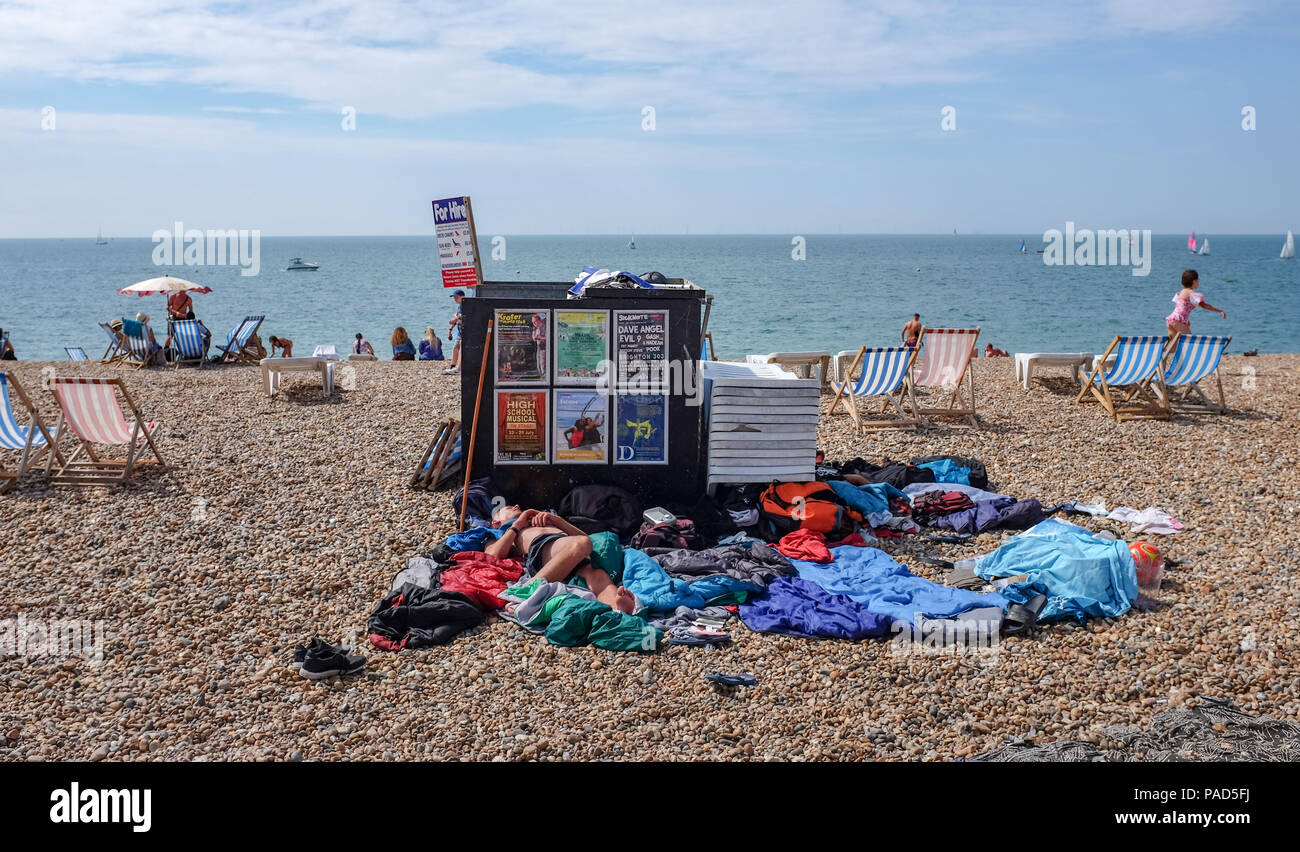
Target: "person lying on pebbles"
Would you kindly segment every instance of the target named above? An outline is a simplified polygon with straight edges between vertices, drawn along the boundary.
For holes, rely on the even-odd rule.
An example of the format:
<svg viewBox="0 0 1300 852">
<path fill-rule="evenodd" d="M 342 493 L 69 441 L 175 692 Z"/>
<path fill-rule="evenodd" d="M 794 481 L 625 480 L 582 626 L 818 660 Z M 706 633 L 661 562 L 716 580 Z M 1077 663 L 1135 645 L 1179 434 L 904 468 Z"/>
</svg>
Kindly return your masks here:
<svg viewBox="0 0 1300 852">
<path fill-rule="evenodd" d="M 515 558 L 522 561 L 527 576 L 541 578 L 549 582 L 565 582 L 574 575 L 580 577 L 599 601 L 618 611 L 631 614 L 635 607 L 635 598 L 624 586 L 615 586 L 606 573 L 592 565 L 589 558 L 592 552 L 592 541 L 583 531 L 557 515 L 535 509 L 522 510 L 517 504 L 497 509 L 493 515 L 493 526 L 497 528 L 510 524 L 501 538 L 484 548 L 486 553 L 497 558 Z"/>
</svg>

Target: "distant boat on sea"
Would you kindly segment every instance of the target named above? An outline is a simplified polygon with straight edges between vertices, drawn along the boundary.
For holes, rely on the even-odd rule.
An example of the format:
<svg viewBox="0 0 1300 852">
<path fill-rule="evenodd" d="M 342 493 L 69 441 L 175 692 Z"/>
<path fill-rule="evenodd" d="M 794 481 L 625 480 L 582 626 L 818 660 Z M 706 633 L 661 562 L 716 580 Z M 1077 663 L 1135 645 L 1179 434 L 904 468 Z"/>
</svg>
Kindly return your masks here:
<svg viewBox="0 0 1300 852">
<path fill-rule="evenodd" d="M 1197 251 L 1197 255 L 1210 255 L 1210 243 L 1208 237 L 1203 239 Z"/>
<path fill-rule="evenodd" d="M 636 247 L 635 243 L 634 234 L 632 238 L 629 242 L 628 247 L 628 248 L 634 250 Z"/>
<path fill-rule="evenodd" d="M 1192 232 L 1188 239 L 1187 247 L 1189 252 L 1195 254 L 1197 250 L 1196 233 Z"/>
<path fill-rule="evenodd" d="M 300 257 L 291 258 L 290 264 L 285 271 L 314 271 L 319 268 L 319 264 L 311 262 L 305 261 Z"/>
<path fill-rule="evenodd" d="M 95 244 L 98 245 L 107 245 L 108 241 L 103 237 L 102 230 L 102 226 L 98 232 Z"/>
<path fill-rule="evenodd" d="M 1285 242 L 1280 255 L 1281 259 L 1290 259 L 1294 257 L 1294 238 L 1291 230 L 1288 230 Z"/>
<path fill-rule="evenodd" d="M 1024 254 L 1028 253 L 1026 242 L 1022 239 L 1019 250 L 1019 253 Z"/>
</svg>

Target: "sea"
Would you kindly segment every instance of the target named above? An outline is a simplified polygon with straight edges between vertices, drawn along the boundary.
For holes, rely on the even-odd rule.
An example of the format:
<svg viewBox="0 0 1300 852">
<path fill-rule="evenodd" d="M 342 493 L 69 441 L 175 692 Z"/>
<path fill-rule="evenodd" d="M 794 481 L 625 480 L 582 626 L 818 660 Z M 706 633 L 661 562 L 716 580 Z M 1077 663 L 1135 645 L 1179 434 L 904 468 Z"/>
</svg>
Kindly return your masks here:
<svg viewBox="0 0 1300 852">
<path fill-rule="evenodd" d="M 480 236 L 485 280 L 570 282 L 588 266 L 687 278 L 714 298 L 708 324 L 719 359 L 741 359 L 750 352 L 837 350 L 897 344 L 902 325 L 916 312 L 928 327 L 981 327 L 980 343 L 1015 351 L 1103 351 L 1116 334 L 1161 334 L 1184 268 L 1196 268 L 1207 301 L 1227 311 L 1227 319 L 1199 309 L 1191 319 L 1194 332 L 1233 335 L 1229 351 L 1300 352 L 1300 261 L 1279 259 L 1284 234 L 1211 236 L 1211 255 L 1190 255 L 1184 235 L 1155 235 L 1148 276 L 1134 276 L 1132 266 L 1045 265 L 1043 235 L 647 235 L 628 236 Z M 247 314 L 264 314 L 261 339 L 274 335 L 293 340 L 295 354 L 310 354 L 316 344 L 335 344 L 341 353 L 359 331 L 385 356 L 394 327 L 402 326 L 417 340 L 428 325 L 444 339 L 454 304 L 441 284 L 433 234 L 417 237 L 267 237 L 260 239 L 258 275 L 244 276 L 239 265 L 154 265 L 155 243 L 147 238 L 110 238 L 106 246 L 89 239 L 0 239 L 0 322 L 22 360 L 64 360 L 64 347 L 82 346 L 93 359 L 101 355 L 108 341 L 97 323 L 145 311 L 158 331 L 165 329 L 165 298 L 118 295 L 119 288 L 166 273 L 208 286 L 212 292 L 194 296 L 197 314 L 220 340 Z M 320 264 L 318 271 L 285 271 L 294 256 Z"/>
</svg>

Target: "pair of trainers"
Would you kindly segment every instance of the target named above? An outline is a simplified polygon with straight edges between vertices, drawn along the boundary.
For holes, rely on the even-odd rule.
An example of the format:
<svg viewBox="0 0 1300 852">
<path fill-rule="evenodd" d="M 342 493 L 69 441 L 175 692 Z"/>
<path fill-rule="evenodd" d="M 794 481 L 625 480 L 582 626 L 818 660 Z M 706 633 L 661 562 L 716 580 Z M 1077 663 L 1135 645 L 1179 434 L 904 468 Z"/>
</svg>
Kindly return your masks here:
<svg viewBox="0 0 1300 852">
<path fill-rule="evenodd" d="M 296 646 L 294 652 L 294 662 L 299 668 L 299 674 L 305 678 L 315 681 L 335 676 L 343 676 L 360 673 L 365 667 L 365 658 L 359 655 L 348 653 L 348 649 L 331 645 L 317 638 L 313 638 L 309 644 Z"/>
</svg>

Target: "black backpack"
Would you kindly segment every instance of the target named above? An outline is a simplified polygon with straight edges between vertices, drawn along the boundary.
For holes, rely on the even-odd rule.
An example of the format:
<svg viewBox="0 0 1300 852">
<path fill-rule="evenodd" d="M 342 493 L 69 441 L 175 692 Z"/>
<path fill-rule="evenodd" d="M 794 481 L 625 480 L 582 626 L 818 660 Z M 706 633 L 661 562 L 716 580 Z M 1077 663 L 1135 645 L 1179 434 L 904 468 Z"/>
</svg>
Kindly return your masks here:
<svg viewBox="0 0 1300 852">
<path fill-rule="evenodd" d="M 573 488 L 561 501 L 559 514 L 587 534 L 611 531 L 623 537 L 637 530 L 641 521 L 641 506 L 636 497 L 620 487 L 608 485 L 584 485 Z"/>
</svg>

